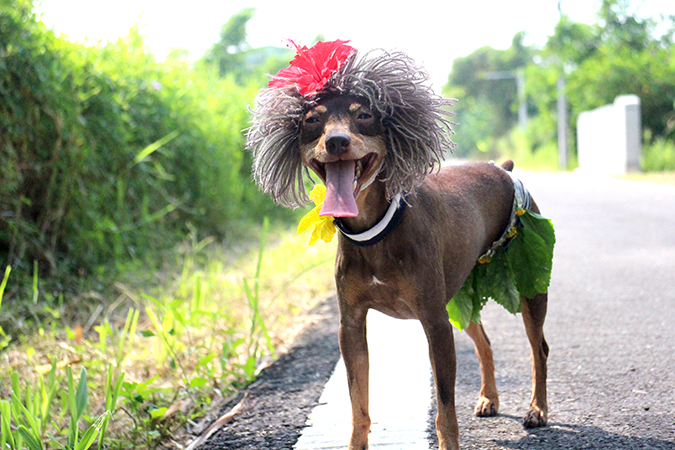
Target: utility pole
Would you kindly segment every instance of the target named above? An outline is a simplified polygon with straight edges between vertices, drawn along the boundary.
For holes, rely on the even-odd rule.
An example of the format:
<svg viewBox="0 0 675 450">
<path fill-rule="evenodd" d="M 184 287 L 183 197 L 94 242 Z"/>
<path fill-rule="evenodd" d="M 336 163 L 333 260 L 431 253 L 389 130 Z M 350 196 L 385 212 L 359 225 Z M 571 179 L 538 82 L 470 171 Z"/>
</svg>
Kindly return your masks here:
<svg viewBox="0 0 675 450">
<path fill-rule="evenodd" d="M 524 68 L 520 67 L 516 72 L 517 91 L 519 103 L 518 114 L 519 123 L 519 127 L 524 130 L 526 128 L 528 116 L 527 113 L 528 104 L 527 103 L 527 97 L 525 89 L 525 75 Z"/>
<path fill-rule="evenodd" d="M 558 148 L 559 170 L 566 170 L 568 165 L 568 144 L 567 140 L 568 122 L 568 116 L 567 111 L 568 109 L 565 88 L 566 83 L 564 61 L 561 61 L 561 75 L 557 81 L 557 110 L 558 132 Z M 562 22 L 562 0 L 558 0 L 559 19 L 559 23 Z"/>
<path fill-rule="evenodd" d="M 558 132 L 558 145 L 559 167 L 560 170 L 566 170 L 568 165 L 568 144 L 567 140 L 568 118 L 568 108 L 565 90 L 565 86 L 566 82 L 564 73 L 557 79 L 557 89 L 558 93 L 557 102 Z"/>
</svg>

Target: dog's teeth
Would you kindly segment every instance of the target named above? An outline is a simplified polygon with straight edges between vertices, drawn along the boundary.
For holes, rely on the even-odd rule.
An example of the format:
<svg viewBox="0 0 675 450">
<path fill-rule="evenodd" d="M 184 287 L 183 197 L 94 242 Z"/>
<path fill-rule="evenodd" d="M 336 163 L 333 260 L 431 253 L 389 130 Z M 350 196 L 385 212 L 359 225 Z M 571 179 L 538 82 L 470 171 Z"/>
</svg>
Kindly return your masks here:
<svg viewBox="0 0 675 450">
<path fill-rule="evenodd" d="M 356 190 L 358 186 L 358 181 L 362 174 L 363 166 L 362 162 L 360 161 L 356 161 L 355 168 L 354 180 L 353 185 L 354 190 Z"/>
</svg>

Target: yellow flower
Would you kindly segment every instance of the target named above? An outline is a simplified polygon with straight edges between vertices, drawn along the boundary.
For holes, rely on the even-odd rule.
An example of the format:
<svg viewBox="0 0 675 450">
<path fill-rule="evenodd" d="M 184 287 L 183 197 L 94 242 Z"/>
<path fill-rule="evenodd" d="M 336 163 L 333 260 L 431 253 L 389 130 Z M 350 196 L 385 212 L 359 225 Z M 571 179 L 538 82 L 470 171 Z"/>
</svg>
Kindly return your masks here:
<svg viewBox="0 0 675 450">
<path fill-rule="evenodd" d="M 331 242 L 335 234 L 336 230 L 333 222 L 334 218 L 329 216 L 319 216 L 320 211 L 326 194 L 326 188 L 322 185 L 315 185 L 309 194 L 310 198 L 316 206 L 300 220 L 297 232 L 300 233 L 312 228 L 312 234 L 310 238 L 309 245 L 313 245 L 319 238 L 326 242 Z"/>
<path fill-rule="evenodd" d="M 487 255 L 483 255 L 478 259 L 478 263 L 482 264 L 486 264 L 491 262 L 492 259 L 491 256 Z"/>
<path fill-rule="evenodd" d="M 518 208 L 516 211 L 516 215 L 518 216 L 522 216 L 523 215 L 527 212 L 526 209 L 522 208 Z"/>
</svg>

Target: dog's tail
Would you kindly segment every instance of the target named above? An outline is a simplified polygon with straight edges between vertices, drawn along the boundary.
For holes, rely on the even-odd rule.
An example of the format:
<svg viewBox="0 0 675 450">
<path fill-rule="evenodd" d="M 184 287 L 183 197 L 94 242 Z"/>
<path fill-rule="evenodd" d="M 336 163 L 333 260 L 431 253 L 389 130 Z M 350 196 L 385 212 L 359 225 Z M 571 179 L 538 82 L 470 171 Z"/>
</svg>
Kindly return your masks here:
<svg viewBox="0 0 675 450">
<path fill-rule="evenodd" d="M 513 169 L 515 165 L 513 161 L 509 159 L 509 160 L 504 161 L 501 165 L 502 168 L 507 171 L 511 172 Z"/>
</svg>

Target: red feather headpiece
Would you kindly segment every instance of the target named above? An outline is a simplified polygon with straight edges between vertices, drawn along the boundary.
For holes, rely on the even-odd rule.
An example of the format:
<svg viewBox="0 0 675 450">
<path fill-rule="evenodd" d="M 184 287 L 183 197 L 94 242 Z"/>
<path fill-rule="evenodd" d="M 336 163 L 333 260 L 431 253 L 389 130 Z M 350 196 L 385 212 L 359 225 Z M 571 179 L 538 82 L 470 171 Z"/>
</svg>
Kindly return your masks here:
<svg viewBox="0 0 675 450">
<path fill-rule="evenodd" d="M 308 97 L 316 95 L 326 84 L 332 76 L 348 58 L 355 49 L 345 43 L 350 41 L 335 40 L 330 42 L 319 42 L 310 48 L 304 46 L 300 47 L 295 42 L 289 41 L 295 46 L 297 53 L 295 57 L 290 63 L 290 67 L 280 70 L 269 83 L 269 87 L 283 87 L 295 84 L 301 96 Z"/>
</svg>

